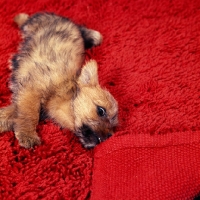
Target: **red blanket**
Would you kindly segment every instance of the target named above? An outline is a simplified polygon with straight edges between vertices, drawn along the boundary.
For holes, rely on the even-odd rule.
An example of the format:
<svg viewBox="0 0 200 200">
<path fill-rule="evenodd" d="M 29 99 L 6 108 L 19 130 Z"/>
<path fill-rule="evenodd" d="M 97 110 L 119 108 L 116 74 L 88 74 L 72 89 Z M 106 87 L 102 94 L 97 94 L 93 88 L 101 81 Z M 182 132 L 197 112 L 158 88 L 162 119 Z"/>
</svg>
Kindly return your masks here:
<svg viewBox="0 0 200 200">
<path fill-rule="evenodd" d="M 92 58 L 96 59 L 99 65 L 99 75 L 100 83 L 109 89 L 119 102 L 119 117 L 120 123 L 115 135 L 105 142 L 96 147 L 94 151 L 82 148 L 76 137 L 67 130 L 61 130 L 50 121 L 42 122 L 37 128 L 43 144 L 33 150 L 27 150 L 20 148 L 12 132 L 0 134 L 0 199 L 81 199 L 108 200 L 149 199 L 155 200 L 166 199 L 193 199 L 199 195 L 200 189 L 200 1 L 190 0 L 161 1 L 157 0 L 139 0 L 133 1 L 125 0 L 113 1 L 100 0 L 96 1 L 92 0 L 78 1 L 68 0 L 16 1 L 9 0 L 0 2 L 0 107 L 9 105 L 11 95 L 7 84 L 10 73 L 8 61 L 12 53 L 16 52 L 20 38 L 17 27 L 13 21 L 13 17 L 20 12 L 31 14 L 40 11 L 48 11 L 72 18 L 75 22 L 86 25 L 101 32 L 105 38 L 102 45 L 88 52 Z"/>
</svg>

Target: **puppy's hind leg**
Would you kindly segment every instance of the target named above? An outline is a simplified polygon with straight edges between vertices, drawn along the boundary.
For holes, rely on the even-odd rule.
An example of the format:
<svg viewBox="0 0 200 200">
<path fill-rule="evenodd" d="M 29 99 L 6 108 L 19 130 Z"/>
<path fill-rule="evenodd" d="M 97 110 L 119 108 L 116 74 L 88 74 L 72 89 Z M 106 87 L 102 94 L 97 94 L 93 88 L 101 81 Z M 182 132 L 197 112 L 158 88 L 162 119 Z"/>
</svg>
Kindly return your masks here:
<svg viewBox="0 0 200 200">
<path fill-rule="evenodd" d="M 84 40 L 85 49 L 88 49 L 93 47 L 96 46 L 100 45 L 102 43 L 103 37 L 100 32 L 99 32 L 95 30 L 89 29 L 83 26 L 78 27 L 80 28 L 81 33 Z"/>
<path fill-rule="evenodd" d="M 16 105 L 12 104 L 10 106 L 2 108 L 0 108 L 0 133 L 7 131 L 9 131 L 13 130 L 13 121 L 15 113 L 15 106 Z"/>
<path fill-rule="evenodd" d="M 15 21 L 20 28 L 29 18 L 29 15 L 24 13 L 19 13 L 21 14 L 16 15 L 14 19 L 14 23 Z"/>
</svg>

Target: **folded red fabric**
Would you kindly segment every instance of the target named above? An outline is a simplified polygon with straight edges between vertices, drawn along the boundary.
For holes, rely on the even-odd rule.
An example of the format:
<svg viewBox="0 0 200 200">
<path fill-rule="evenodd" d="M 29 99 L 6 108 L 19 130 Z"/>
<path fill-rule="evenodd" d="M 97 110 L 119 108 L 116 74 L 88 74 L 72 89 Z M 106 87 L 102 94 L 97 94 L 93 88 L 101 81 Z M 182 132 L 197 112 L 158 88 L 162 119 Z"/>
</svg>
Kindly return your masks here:
<svg viewBox="0 0 200 200">
<path fill-rule="evenodd" d="M 103 199 L 106 200 L 114 199 L 127 200 L 138 200 L 142 199 L 155 200 L 166 199 L 175 200 L 192 199 L 196 197 L 200 190 L 200 132 L 190 132 L 180 133 L 181 132 L 167 135 L 150 136 L 148 135 L 140 135 L 134 136 L 130 134 L 110 139 L 107 143 L 103 144 L 96 148 L 94 162 L 93 178 L 92 195 L 91 200 L 97 200 Z"/>
</svg>

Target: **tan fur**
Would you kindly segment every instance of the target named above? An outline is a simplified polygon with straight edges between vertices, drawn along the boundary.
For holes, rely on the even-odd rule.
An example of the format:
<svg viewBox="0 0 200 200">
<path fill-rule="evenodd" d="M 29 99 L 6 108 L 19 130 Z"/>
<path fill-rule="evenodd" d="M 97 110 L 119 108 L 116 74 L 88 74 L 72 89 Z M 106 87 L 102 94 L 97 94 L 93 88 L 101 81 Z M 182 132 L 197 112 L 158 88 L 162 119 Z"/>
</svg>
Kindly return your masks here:
<svg viewBox="0 0 200 200">
<path fill-rule="evenodd" d="M 21 29 L 24 40 L 19 49 L 19 53 L 14 56 L 12 60 L 12 74 L 10 86 L 13 93 L 12 104 L 5 108 L 0 109 L 0 132 L 13 130 L 20 145 L 26 148 L 32 147 L 41 143 L 36 131 L 36 127 L 39 121 L 41 111 L 45 112 L 48 117 L 52 119 L 62 127 L 67 128 L 74 132 L 79 138 L 82 144 L 87 148 L 93 147 L 100 142 L 108 138 L 112 133 L 114 128 L 117 124 L 117 117 L 118 109 L 117 102 L 107 90 L 101 88 L 98 81 L 97 66 L 96 61 L 91 60 L 82 67 L 84 60 L 85 48 L 89 48 L 100 44 L 102 40 L 101 34 L 97 31 L 80 26 L 65 18 L 53 14 L 41 13 L 30 17 L 26 14 L 20 14 L 14 19 Z M 102 106 L 106 111 L 105 116 L 100 116 L 99 110 Z"/>
<path fill-rule="evenodd" d="M 29 16 L 28 15 L 24 13 L 20 13 L 19 15 L 15 16 L 14 21 L 14 22 L 18 24 L 19 28 L 20 27 L 28 20 Z"/>
</svg>

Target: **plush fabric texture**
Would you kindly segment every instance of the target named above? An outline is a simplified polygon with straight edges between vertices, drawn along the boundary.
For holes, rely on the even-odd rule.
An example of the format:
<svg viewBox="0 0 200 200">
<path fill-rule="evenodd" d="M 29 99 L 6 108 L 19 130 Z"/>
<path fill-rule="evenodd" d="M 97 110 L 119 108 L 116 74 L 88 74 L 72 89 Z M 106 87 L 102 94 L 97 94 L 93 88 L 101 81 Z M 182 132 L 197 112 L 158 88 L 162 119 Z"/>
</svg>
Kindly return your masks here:
<svg viewBox="0 0 200 200">
<path fill-rule="evenodd" d="M 0 199 L 73 199 L 111 200 L 150 199 L 154 200 L 167 199 L 193 199 L 198 197 L 200 190 L 200 1 L 194 0 L 162 0 L 137 0 L 133 1 L 125 0 L 114 1 L 98 0 L 73 1 L 69 0 L 38 0 L 20 1 L 9 0 L 0 2 L 0 106 L 5 106 L 10 103 L 11 95 L 8 86 L 10 71 L 8 61 L 11 55 L 16 52 L 20 39 L 18 28 L 13 21 L 13 17 L 20 12 L 31 14 L 40 11 L 49 11 L 68 17 L 79 23 L 100 31 L 104 37 L 103 45 L 88 52 L 88 57 L 96 59 L 99 65 L 99 82 L 112 93 L 119 103 L 119 119 L 120 123 L 115 135 L 92 150 L 85 150 L 74 135 L 67 130 L 62 130 L 50 121 L 41 122 L 37 128 L 39 134 L 42 140 L 42 145 L 33 149 L 27 150 L 20 147 L 12 132 L 0 134 Z"/>
</svg>

